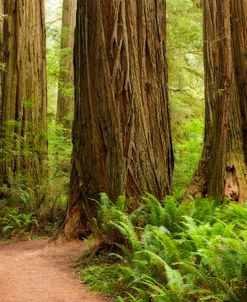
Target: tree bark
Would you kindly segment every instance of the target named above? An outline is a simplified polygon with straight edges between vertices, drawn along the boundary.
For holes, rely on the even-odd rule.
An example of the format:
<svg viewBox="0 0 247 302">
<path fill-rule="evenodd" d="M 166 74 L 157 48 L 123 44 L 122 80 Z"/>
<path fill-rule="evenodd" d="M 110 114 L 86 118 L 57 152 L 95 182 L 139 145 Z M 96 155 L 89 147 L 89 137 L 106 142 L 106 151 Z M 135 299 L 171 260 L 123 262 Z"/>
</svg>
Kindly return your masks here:
<svg viewBox="0 0 247 302">
<path fill-rule="evenodd" d="M 173 166 L 173 156 L 170 129 L 170 120 L 168 106 L 167 84 L 166 37 L 165 29 L 166 25 L 165 0 L 114 0 L 94 1 L 86 0 L 78 2 L 77 15 L 77 24 L 75 34 L 74 64 L 75 70 L 75 114 L 73 126 L 73 147 L 70 198 L 71 203 L 67 215 L 64 232 L 69 237 L 73 236 L 79 229 L 79 224 L 84 231 L 90 229 L 88 224 L 95 213 L 95 202 L 90 198 L 97 198 L 100 192 L 107 192 L 113 201 L 120 193 L 136 199 L 146 191 L 150 192 L 160 199 L 166 194 L 171 194 L 171 181 Z"/>
<path fill-rule="evenodd" d="M 60 71 L 58 88 L 57 111 L 57 121 L 63 124 L 66 128 L 71 129 L 71 118 L 72 108 L 74 96 L 74 88 L 73 81 L 74 77 L 73 62 L 73 56 L 74 34 L 74 30 L 76 22 L 76 14 L 77 0 L 63 0 L 62 28 L 61 33 L 61 44 L 60 67 Z"/>
<path fill-rule="evenodd" d="M 204 0 L 204 55 L 205 77 L 205 131 L 204 146 L 201 161 L 185 196 L 193 195 L 219 197 L 226 197 L 241 202 L 247 198 L 247 183 L 246 170 L 247 166 L 246 145 L 246 134 L 247 116 L 246 105 L 247 89 L 246 74 L 247 70 L 246 49 L 247 16 L 246 12 L 247 8 L 245 0 Z"/>
<path fill-rule="evenodd" d="M 44 11 L 44 4 L 42 0 L 4 0 L 4 13 L 9 16 L 4 22 L 4 48 L 3 59 L 6 66 L 6 70 L 1 72 L 2 87 L 1 120 L 1 131 L 0 135 L 1 147 L 0 174 L 0 184 L 6 184 L 10 185 L 17 175 L 21 173 L 26 173 L 34 185 L 39 185 L 45 173 L 45 168 L 43 162 L 47 156 L 46 119 L 47 103 L 46 80 L 45 32 Z"/>
<path fill-rule="evenodd" d="M 3 60 L 3 25 L 4 13 L 3 4 L 3 0 L 0 0 L 0 74 L 3 69 L 4 69 Z M 2 99 L 2 78 L 0 75 L 0 117 L 1 117 Z M 1 118 L 0 120 L 1 121 Z M 0 123 L 1 125 L 1 122 Z"/>
</svg>

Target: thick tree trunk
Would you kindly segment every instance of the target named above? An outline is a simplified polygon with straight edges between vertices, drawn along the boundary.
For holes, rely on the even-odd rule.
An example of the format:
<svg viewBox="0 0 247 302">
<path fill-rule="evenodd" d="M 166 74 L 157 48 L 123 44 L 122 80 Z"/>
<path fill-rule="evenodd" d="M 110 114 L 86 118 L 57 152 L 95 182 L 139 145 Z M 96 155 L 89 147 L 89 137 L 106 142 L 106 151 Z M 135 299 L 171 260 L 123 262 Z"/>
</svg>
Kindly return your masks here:
<svg viewBox="0 0 247 302">
<path fill-rule="evenodd" d="M 244 0 L 238 0 L 234 1 L 232 0 L 231 3 L 232 27 L 232 39 L 233 55 L 233 59 L 235 70 L 236 84 L 236 88 L 240 103 L 240 109 L 241 113 L 242 121 L 243 143 L 244 147 L 243 147 L 245 158 L 246 163 L 247 161 L 247 101 L 246 103 L 247 97 L 247 2 Z"/>
<path fill-rule="evenodd" d="M 46 88 L 46 72 L 45 39 L 44 4 L 42 0 L 4 0 L 4 13 L 9 16 L 4 22 L 4 54 L 3 58 L 6 65 L 6 71 L 1 72 L 2 85 L 1 122 L 1 132 L 0 136 L 2 149 L 0 163 L 0 184 L 6 183 L 10 185 L 15 176 L 21 173 L 27 173 L 32 180 L 32 184 L 39 185 L 42 177 L 44 176 L 44 170 L 43 162 L 47 155 L 46 122 L 47 99 Z"/>
<path fill-rule="evenodd" d="M 71 128 L 71 115 L 74 96 L 74 85 L 73 81 L 74 77 L 73 62 L 73 56 L 74 34 L 74 30 L 76 22 L 76 14 L 77 0 L 63 0 L 62 30 L 61 31 L 61 44 L 60 67 L 60 72 L 58 89 L 57 110 L 57 121 L 62 124 L 67 128 Z"/>
<path fill-rule="evenodd" d="M 3 60 L 3 27 L 4 13 L 3 4 L 3 0 L 0 0 L 0 74 L 3 69 L 4 69 Z M 0 126 L 1 124 L 1 118 L 2 98 L 2 78 L 0 75 Z"/>
<path fill-rule="evenodd" d="M 97 198 L 99 192 L 106 191 L 113 200 L 120 194 L 124 194 L 129 197 L 137 198 L 146 191 L 150 192 L 161 199 L 166 194 L 171 194 L 171 179 L 173 167 L 173 158 L 168 107 L 165 26 L 165 0 L 121 0 L 117 1 L 109 0 L 99 1 L 86 0 L 78 2 L 74 57 L 75 67 L 75 115 L 73 127 L 73 152 L 70 197 L 71 205 L 68 211 L 64 232 L 68 237 L 74 234 L 80 222 L 84 231 L 88 228 L 87 224 L 95 213 L 95 204 L 90 198 Z"/>
<path fill-rule="evenodd" d="M 245 0 L 204 0 L 204 54 L 205 76 L 205 97 L 206 101 L 205 134 L 203 154 L 197 170 L 190 186 L 185 196 L 193 195 L 210 196 L 216 197 L 224 196 L 240 202 L 247 198 L 246 134 L 247 116 L 246 106 L 247 90 L 246 74 L 247 70 L 246 48 L 247 16 L 246 12 L 247 8 Z"/>
</svg>

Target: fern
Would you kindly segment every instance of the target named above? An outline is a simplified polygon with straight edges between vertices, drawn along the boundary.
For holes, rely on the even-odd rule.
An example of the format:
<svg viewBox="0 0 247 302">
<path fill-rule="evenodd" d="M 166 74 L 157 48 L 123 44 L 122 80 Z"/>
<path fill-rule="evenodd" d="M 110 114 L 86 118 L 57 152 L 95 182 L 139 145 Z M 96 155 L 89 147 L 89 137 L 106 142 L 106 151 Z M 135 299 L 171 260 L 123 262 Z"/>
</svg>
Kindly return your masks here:
<svg viewBox="0 0 247 302">
<path fill-rule="evenodd" d="M 143 200 L 146 206 L 146 210 L 148 211 L 147 222 L 148 223 L 153 225 L 160 226 L 164 224 L 166 217 L 166 210 L 162 205 L 152 194 L 146 193 L 146 195 L 142 197 Z"/>
<path fill-rule="evenodd" d="M 142 239 L 141 239 L 143 247 L 144 250 L 148 250 L 153 252 L 162 257 L 169 264 L 179 260 L 179 253 L 178 249 L 176 245 L 176 241 L 172 239 L 169 235 L 170 234 L 168 230 L 164 227 L 159 227 L 147 225 L 142 235 Z"/>
<path fill-rule="evenodd" d="M 119 197 L 118 202 L 114 204 L 106 194 L 102 193 L 97 217 L 95 223 L 101 236 L 107 241 L 115 244 L 121 252 L 120 255 L 112 253 L 111 255 L 118 258 L 122 264 L 116 268 L 119 274 L 118 282 L 125 285 L 125 289 L 124 300 L 118 297 L 118 301 L 163 302 L 217 301 L 228 302 L 244 301 L 247 294 L 246 286 L 247 282 L 247 237 L 246 208 L 233 203 L 220 204 L 216 201 L 204 199 L 191 200 L 180 205 L 170 196 L 160 203 L 152 194 L 146 194 L 143 198 L 144 204 L 133 213 L 129 214 L 125 213 L 126 201 L 124 197 Z"/>
<path fill-rule="evenodd" d="M 95 232 L 100 239 L 100 240 L 109 244 L 112 244 L 119 239 L 120 242 L 122 238 L 128 244 L 131 249 L 136 250 L 139 248 L 139 240 L 135 232 L 134 227 L 127 215 L 124 212 L 126 205 L 126 200 L 124 196 L 118 196 L 116 203 L 112 202 L 106 193 L 100 193 L 100 201 L 96 219 L 93 219 L 94 227 Z"/>
<path fill-rule="evenodd" d="M 9 237 L 14 237 L 18 236 L 23 235 L 30 230 L 33 226 L 37 226 L 38 222 L 36 218 L 31 214 L 19 213 L 19 211 L 17 208 L 13 208 L 5 207 L 2 214 L 3 217 L 0 218 L 0 233 L 2 233 L 6 238 Z"/>
<path fill-rule="evenodd" d="M 177 231 L 177 226 L 179 217 L 179 212 L 176 201 L 173 197 L 169 196 L 166 197 L 163 202 L 158 201 L 152 194 L 146 193 L 146 195 L 142 197 L 143 200 L 146 206 L 147 216 L 147 223 L 152 225 L 159 226 L 165 226 L 170 232 L 174 232 Z"/>
<path fill-rule="evenodd" d="M 131 244 L 131 247 L 133 251 L 138 250 L 140 246 L 140 243 L 138 238 L 134 230 L 134 228 L 130 221 L 126 218 L 128 217 L 123 215 L 122 217 L 122 221 L 114 222 L 109 222 L 109 223 L 117 228 L 125 240 Z"/>
</svg>

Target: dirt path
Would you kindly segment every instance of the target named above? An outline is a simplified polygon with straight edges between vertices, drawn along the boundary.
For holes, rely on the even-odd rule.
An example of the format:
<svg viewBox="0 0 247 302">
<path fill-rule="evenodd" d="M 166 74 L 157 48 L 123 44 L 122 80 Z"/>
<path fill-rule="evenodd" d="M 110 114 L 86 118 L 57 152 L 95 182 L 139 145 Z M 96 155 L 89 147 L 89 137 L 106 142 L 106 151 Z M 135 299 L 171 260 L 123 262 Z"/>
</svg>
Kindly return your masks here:
<svg viewBox="0 0 247 302">
<path fill-rule="evenodd" d="M 89 288 L 81 283 L 80 278 L 73 272 L 72 263 L 73 257 L 80 254 L 85 247 L 83 242 L 76 242 L 61 244 L 47 244 L 47 240 L 23 242 L 9 244 L 0 244 L 0 301 L 3 302 L 107 302 L 105 299 L 89 291 Z"/>
</svg>

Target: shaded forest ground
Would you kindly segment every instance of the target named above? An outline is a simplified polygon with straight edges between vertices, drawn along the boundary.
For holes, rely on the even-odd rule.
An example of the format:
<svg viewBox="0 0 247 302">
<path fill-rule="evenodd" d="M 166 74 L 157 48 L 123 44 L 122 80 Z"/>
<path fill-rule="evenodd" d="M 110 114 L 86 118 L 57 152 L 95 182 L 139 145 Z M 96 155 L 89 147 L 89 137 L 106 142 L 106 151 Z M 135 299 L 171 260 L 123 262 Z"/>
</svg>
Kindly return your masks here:
<svg viewBox="0 0 247 302">
<path fill-rule="evenodd" d="M 85 244 L 79 241 L 60 244 L 48 244 L 46 240 L 30 241 L 0 245 L 0 255 L 1 259 L 0 266 L 0 302 L 21 302 L 25 301 L 40 302 L 77 302 L 81 301 L 90 302 L 104 302 L 108 300 L 95 294 L 89 291 L 88 287 L 82 284 L 78 275 L 73 272 L 72 263 L 72 259 L 80 254 L 85 248 Z"/>
</svg>

